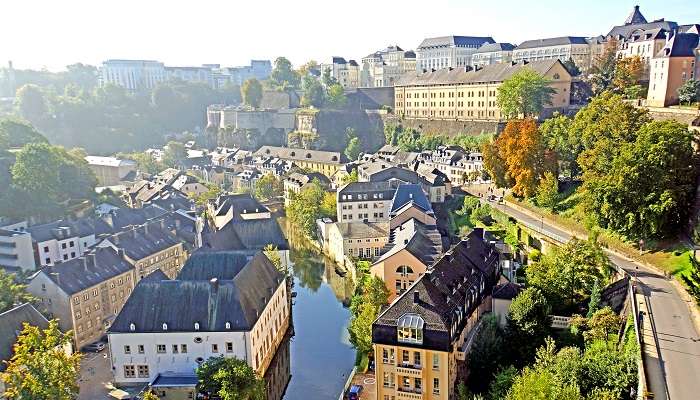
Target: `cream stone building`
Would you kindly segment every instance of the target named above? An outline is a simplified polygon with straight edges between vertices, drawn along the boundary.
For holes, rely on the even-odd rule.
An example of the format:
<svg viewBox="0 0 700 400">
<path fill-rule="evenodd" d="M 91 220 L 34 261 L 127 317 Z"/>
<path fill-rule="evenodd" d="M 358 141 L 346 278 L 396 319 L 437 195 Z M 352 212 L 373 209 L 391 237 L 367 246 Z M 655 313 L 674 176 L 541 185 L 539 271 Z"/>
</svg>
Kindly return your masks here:
<svg viewBox="0 0 700 400">
<path fill-rule="evenodd" d="M 589 69 L 591 62 L 591 51 L 589 42 L 586 37 L 565 36 L 560 37 L 530 40 L 524 42 L 519 45 L 513 50 L 512 57 L 513 61 L 517 62 L 526 61 L 553 60 L 558 60 L 562 62 L 572 59 L 578 67 L 584 70 Z"/>
<path fill-rule="evenodd" d="M 679 104 L 678 90 L 684 83 L 691 79 L 697 79 L 700 72 L 700 50 L 699 35 L 695 33 L 676 33 L 671 35 L 665 45 L 651 61 L 650 78 L 647 99 L 647 105 L 655 107 L 662 107 Z"/>
<path fill-rule="evenodd" d="M 474 230 L 471 235 L 445 254 L 411 286 L 378 316 L 372 327 L 372 336 L 375 358 L 375 374 L 377 382 L 377 400 L 408 399 L 412 400 L 435 399 L 447 400 L 455 398 L 458 363 L 465 363 L 469 349 L 468 336 L 482 315 L 491 308 L 490 294 L 499 274 L 499 255 L 493 246 L 483 240 L 481 230 Z"/>
<path fill-rule="evenodd" d="M 454 36 L 439 37 L 427 38 L 423 40 L 416 50 L 416 68 L 418 72 L 425 71 L 436 70 L 446 68 L 458 68 L 472 65 L 472 56 L 482 45 L 496 42 L 490 37 Z"/>
<path fill-rule="evenodd" d="M 472 61 L 471 66 L 477 68 L 487 65 L 502 63 L 508 63 L 512 61 L 512 54 L 515 47 L 512 43 L 486 43 L 477 49 L 472 55 Z"/>
<path fill-rule="evenodd" d="M 401 117 L 413 119 L 448 120 L 478 120 L 499 121 L 503 120 L 497 101 L 498 87 L 507 79 L 520 70 L 527 68 L 532 70 L 551 81 L 550 86 L 555 92 L 551 97 L 551 105 L 545 107 L 545 112 L 568 109 L 570 103 L 571 77 L 561 62 L 555 59 L 537 61 L 488 65 L 479 70 L 467 71 L 463 68 L 446 69 L 414 75 L 407 75 L 395 85 L 395 113 Z"/>
<path fill-rule="evenodd" d="M 95 341 L 100 340 L 131 294 L 137 279 L 133 266 L 128 260 L 123 249 L 105 248 L 98 247 L 78 258 L 44 268 L 32 277 L 27 287 L 28 292 L 40 300 L 40 308 L 45 309 L 49 318 L 57 318 L 62 331 L 72 330 L 76 348 L 80 348 Z"/>
<path fill-rule="evenodd" d="M 383 181 L 381 182 L 353 182 L 346 185 L 337 191 L 337 222 L 384 222 L 388 221 L 393 197 L 399 184 L 397 181 Z"/>
<path fill-rule="evenodd" d="M 326 64 L 322 64 L 318 67 L 322 73 L 327 70 L 330 72 L 331 77 L 335 78 L 342 87 L 347 89 L 360 87 L 361 68 L 355 60 L 349 60 L 349 61 L 342 57 L 332 57 L 331 62 Z"/>
<path fill-rule="evenodd" d="M 289 161 L 294 165 L 302 169 L 313 172 L 318 172 L 323 174 L 330 178 L 340 169 L 344 166 L 344 157 L 340 152 L 336 152 L 316 150 L 309 150 L 301 148 L 294 148 L 270 146 L 263 146 L 252 155 L 256 158 L 261 157 L 275 157 L 281 160 Z"/>
<path fill-rule="evenodd" d="M 123 181 L 133 181 L 137 167 L 137 163 L 132 160 L 128 160 L 118 159 L 114 157 L 88 156 L 84 158 L 87 162 L 90 169 L 94 172 L 100 186 L 111 186 L 120 184 Z"/>
<path fill-rule="evenodd" d="M 412 51 L 405 51 L 397 45 L 393 45 L 368 55 L 362 59 L 361 83 L 361 87 L 378 87 L 393 86 L 403 74 L 416 71 L 416 54 Z"/>
<path fill-rule="evenodd" d="M 329 257 L 339 264 L 345 265 L 347 260 L 357 259 L 368 260 L 374 260 L 378 258 L 382 250 L 387 243 L 389 238 L 389 222 L 383 222 L 370 223 L 366 222 L 358 222 L 348 223 L 339 222 L 335 223 L 330 223 L 327 229 L 328 242 L 327 247 Z"/>
</svg>

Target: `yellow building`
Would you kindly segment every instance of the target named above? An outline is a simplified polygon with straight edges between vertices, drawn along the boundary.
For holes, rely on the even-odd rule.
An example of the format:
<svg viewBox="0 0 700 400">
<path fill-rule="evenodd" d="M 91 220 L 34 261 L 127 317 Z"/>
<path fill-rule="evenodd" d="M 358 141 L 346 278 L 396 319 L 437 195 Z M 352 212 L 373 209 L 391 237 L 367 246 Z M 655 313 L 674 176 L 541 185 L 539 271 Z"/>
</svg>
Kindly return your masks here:
<svg viewBox="0 0 700 400">
<path fill-rule="evenodd" d="M 700 71 L 700 50 L 699 37 L 697 33 L 677 33 L 672 35 L 664 46 L 651 61 L 649 86 L 647 98 L 647 105 L 654 107 L 662 107 L 679 104 L 678 90 L 685 82 L 691 79 L 696 79 Z"/>
<path fill-rule="evenodd" d="M 463 68 L 448 68 L 416 75 L 405 75 L 395 86 L 395 111 L 398 116 L 414 119 L 449 120 L 480 120 L 499 121 L 503 119 L 497 103 L 498 88 L 502 82 L 524 68 L 532 69 L 551 81 L 550 85 L 555 91 L 551 98 L 551 105 L 545 107 L 545 110 L 561 110 L 569 107 L 570 100 L 571 77 L 561 62 L 555 59 L 537 61 L 488 65 L 477 70 L 467 71 Z"/>
<path fill-rule="evenodd" d="M 372 336 L 375 358 L 378 400 L 440 400 L 455 399 L 458 363 L 465 361 L 469 343 L 468 336 L 482 314 L 490 308 L 490 294 L 499 274 L 499 254 L 494 247 L 482 239 L 483 232 L 476 228 L 471 235 L 449 251 L 383 312 L 379 316 L 372 326 Z"/>
<path fill-rule="evenodd" d="M 254 158 L 276 158 L 291 162 L 298 167 L 309 172 L 318 172 L 330 178 L 344 165 L 341 153 L 337 152 L 314 150 L 310 150 L 299 148 L 292 148 L 272 146 L 262 146 L 259 150 L 254 153 Z"/>
</svg>

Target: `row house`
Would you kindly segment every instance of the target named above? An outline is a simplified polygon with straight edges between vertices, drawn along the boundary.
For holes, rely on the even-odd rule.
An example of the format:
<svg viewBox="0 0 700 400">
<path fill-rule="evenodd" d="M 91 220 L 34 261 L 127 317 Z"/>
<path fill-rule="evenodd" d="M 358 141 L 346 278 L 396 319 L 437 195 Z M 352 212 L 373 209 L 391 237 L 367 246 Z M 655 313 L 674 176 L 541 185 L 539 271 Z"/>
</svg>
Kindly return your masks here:
<svg viewBox="0 0 700 400">
<path fill-rule="evenodd" d="M 384 49 L 377 51 L 362 58 L 361 87 L 380 87 L 393 86 L 396 81 L 403 75 L 416 70 L 416 53 L 413 51 L 405 51 L 400 47 L 395 44 Z"/>
<path fill-rule="evenodd" d="M 337 221 L 350 223 L 355 222 L 375 222 L 388 221 L 392 200 L 400 181 L 382 181 L 380 182 L 353 182 L 346 185 L 337 191 Z"/>
<path fill-rule="evenodd" d="M 451 183 L 457 186 L 465 185 L 470 182 L 481 182 L 483 175 L 483 155 L 478 152 L 469 152 L 458 146 L 439 146 L 434 151 L 421 153 L 419 157 L 418 165 L 421 165 L 436 169 L 446 175 Z"/>
<path fill-rule="evenodd" d="M 549 60 L 557 60 L 564 62 L 571 59 L 582 69 L 588 69 L 591 64 L 591 51 L 588 39 L 585 37 L 568 36 L 549 38 L 524 41 L 513 50 L 512 55 L 513 62 Z"/>
<path fill-rule="evenodd" d="M 318 172 L 330 178 L 339 170 L 343 167 L 346 161 L 345 156 L 338 152 L 315 150 L 311 150 L 300 148 L 294 148 L 271 146 L 263 146 L 252 155 L 256 158 L 267 158 L 271 157 L 290 162 L 292 167 L 292 165 L 310 172 Z"/>
<path fill-rule="evenodd" d="M 400 167 L 384 159 L 378 157 L 374 157 L 369 161 L 359 165 L 358 170 L 358 182 L 376 182 L 396 180 L 406 183 L 419 184 L 427 195 L 431 203 L 440 203 L 444 202 L 447 196 L 451 194 L 451 184 L 444 174 L 436 173 L 426 170 L 415 171 L 406 167 Z"/>
<path fill-rule="evenodd" d="M 472 54 L 472 60 L 471 67 L 478 68 L 487 65 L 502 63 L 507 63 L 512 61 L 512 54 L 515 47 L 512 43 L 486 43 L 477 49 L 477 51 Z"/>
<path fill-rule="evenodd" d="M 46 224 L 31 226 L 27 228 L 32 240 L 37 264 L 41 266 L 49 266 L 61 262 L 65 262 L 79 257 L 85 253 L 97 243 L 98 236 L 102 233 L 107 233 L 110 229 L 101 219 L 87 218 L 83 218 L 73 221 L 61 220 Z"/>
<path fill-rule="evenodd" d="M 687 32 L 689 33 L 676 33 L 672 34 L 657 55 L 651 59 L 651 64 L 649 86 L 647 98 L 647 106 L 663 107 L 679 104 L 678 89 L 689 80 L 698 78 L 700 71 L 700 34 Z"/>
</svg>

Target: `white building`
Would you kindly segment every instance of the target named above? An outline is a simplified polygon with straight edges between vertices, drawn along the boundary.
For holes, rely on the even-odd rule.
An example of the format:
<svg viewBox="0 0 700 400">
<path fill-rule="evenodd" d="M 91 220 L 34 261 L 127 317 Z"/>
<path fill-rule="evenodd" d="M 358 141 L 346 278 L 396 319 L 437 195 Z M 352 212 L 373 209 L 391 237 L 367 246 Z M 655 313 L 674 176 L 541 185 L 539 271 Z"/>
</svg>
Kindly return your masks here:
<svg viewBox="0 0 700 400">
<path fill-rule="evenodd" d="M 361 87 L 379 87 L 392 86 L 402 75 L 416 70 L 416 55 L 414 51 L 405 51 L 397 45 L 393 45 L 368 55 L 362 59 L 362 67 L 360 83 Z"/>
<path fill-rule="evenodd" d="M 475 181 L 481 182 L 483 170 L 483 154 L 476 152 L 468 152 L 458 146 L 439 146 L 435 151 L 422 153 L 419 157 L 419 164 L 434 168 L 443 173 L 448 177 L 452 185 L 459 186 Z"/>
<path fill-rule="evenodd" d="M 133 91 L 151 90 L 159 83 L 167 80 L 167 74 L 163 63 L 152 60 L 129 60 L 112 59 L 103 62 L 101 70 L 101 79 L 102 85 L 108 84 L 112 84 L 123 87 L 128 90 Z"/>
<path fill-rule="evenodd" d="M 262 376 L 265 372 L 289 326 L 290 305 L 285 278 L 263 254 L 259 253 L 250 260 L 245 255 L 228 252 L 202 252 L 192 256 L 175 281 L 155 279 L 140 282 L 108 331 L 110 352 L 115 382 L 120 385 L 141 384 L 152 381 L 158 374 L 194 375 L 197 367 L 209 358 L 215 356 L 236 357 L 245 361 Z"/>
<path fill-rule="evenodd" d="M 0 229 L 0 266 L 20 269 L 24 272 L 36 270 L 36 265 L 35 261 L 31 235 L 25 231 Z"/>
<path fill-rule="evenodd" d="M 339 189 L 337 193 L 337 218 L 338 222 L 385 222 L 389 220 L 389 213 L 391 209 L 392 200 L 398 186 L 398 181 L 384 181 L 380 182 L 356 182 L 350 183 Z"/>
<path fill-rule="evenodd" d="M 572 59 L 579 68 L 584 69 L 589 68 L 591 61 L 591 47 L 586 37 L 565 36 L 560 37 L 530 40 L 523 42 L 514 49 L 512 56 L 514 62 L 557 59 L 563 62 Z"/>
<path fill-rule="evenodd" d="M 444 37 L 425 38 L 416 51 L 416 68 L 418 72 L 425 70 L 462 67 L 472 65 L 471 57 L 483 44 L 496 42 L 490 37 L 454 36 L 444 36 Z"/>
<path fill-rule="evenodd" d="M 95 221 L 84 219 L 74 221 L 59 221 L 42 225 L 31 226 L 26 230 L 31 234 L 31 238 L 38 258 L 39 265 L 44 266 L 54 265 L 59 262 L 63 262 L 77 258 L 84 254 L 88 249 L 96 244 L 96 238 Z"/>
<path fill-rule="evenodd" d="M 343 88 L 356 88 L 360 86 L 360 67 L 355 60 L 346 61 L 344 57 L 332 57 L 331 63 L 325 64 L 321 64 L 319 69 L 322 73 L 327 70 L 329 71 L 331 76 L 336 79 Z"/>
<path fill-rule="evenodd" d="M 95 174 L 100 186 L 112 186 L 120 184 L 124 180 L 134 179 L 137 168 L 137 164 L 134 160 L 120 159 L 114 157 L 92 156 L 86 156 L 85 158 L 90 168 Z"/>
<path fill-rule="evenodd" d="M 485 66 L 486 65 L 496 64 L 510 62 L 512 61 L 512 53 L 515 46 L 510 43 L 487 43 L 478 48 L 477 51 L 472 54 L 472 61 L 471 66 L 476 68 Z"/>
</svg>

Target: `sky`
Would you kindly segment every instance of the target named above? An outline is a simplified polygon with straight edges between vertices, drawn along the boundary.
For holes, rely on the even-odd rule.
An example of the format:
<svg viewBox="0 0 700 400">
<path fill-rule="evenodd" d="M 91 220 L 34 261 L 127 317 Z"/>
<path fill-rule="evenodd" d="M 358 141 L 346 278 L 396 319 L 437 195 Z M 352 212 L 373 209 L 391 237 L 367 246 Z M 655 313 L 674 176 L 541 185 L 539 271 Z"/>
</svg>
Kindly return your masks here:
<svg viewBox="0 0 700 400">
<path fill-rule="evenodd" d="M 213 63 L 229 66 L 247 65 L 250 59 L 272 59 L 284 55 L 297 66 L 311 59 L 326 63 L 333 55 L 359 60 L 368 54 L 394 43 L 405 49 L 415 49 L 425 37 L 451 35 L 491 36 L 497 41 L 517 44 L 525 40 L 561 36 L 593 36 L 607 33 L 613 25 L 622 24 L 636 3 L 648 20 L 663 18 L 683 24 L 700 22 L 700 7 L 697 0 L 632 1 L 622 0 L 554 1 L 480 0 L 353 0 L 340 2 L 325 0 L 227 0 L 0 0 L 0 65 L 5 66 L 10 59 L 16 68 L 60 70 L 75 62 L 97 65 L 109 58 L 158 60 L 173 66 L 191 66 Z"/>
</svg>

